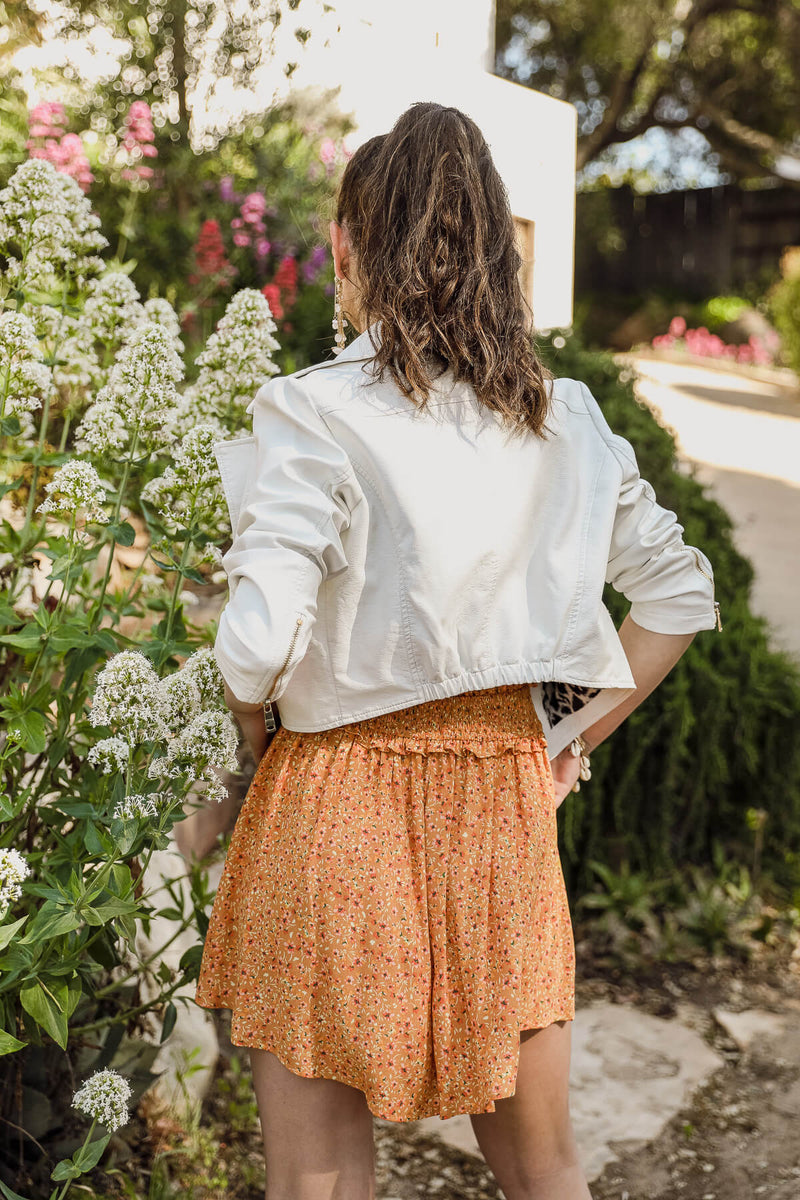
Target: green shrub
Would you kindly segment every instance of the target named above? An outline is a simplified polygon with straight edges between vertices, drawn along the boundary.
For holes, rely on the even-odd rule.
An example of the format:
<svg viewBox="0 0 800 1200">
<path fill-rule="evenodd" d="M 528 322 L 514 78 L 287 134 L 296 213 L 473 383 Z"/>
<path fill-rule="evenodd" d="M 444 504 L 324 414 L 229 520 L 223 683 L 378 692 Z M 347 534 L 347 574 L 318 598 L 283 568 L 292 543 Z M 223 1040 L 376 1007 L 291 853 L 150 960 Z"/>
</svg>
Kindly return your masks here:
<svg viewBox="0 0 800 1200">
<path fill-rule="evenodd" d="M 739 296 L 724 295 L 711 297 L 696 308 L 696 315 L 691 323 L 698 327 L 705 326 L 710 332 L 715 332 L 729 322 L 736 320 L 744 310 L 750 307 L 748 301 Z"/>
<path fill-rule="evenodd" d="M 564 877 L 573 895 L 590 889 L 592 859 L 617 868 L 626 860 L 632 869 L 660 876 L 676 865 L 710 863 L 714 839 L 719 839 L 731 859 L 752 862 L 754 836 L 747 810 L 765 809 L 761 870 L 788 894 L 800 883 L 800 740 L 796 735 L 800 698 L 800 669 L 788 655 L 770 648 L 767 623 L 749 610 L 753 566 L 733 547 L 731 518 L 694 478 L 677 470 L 674 439 L 634 394 L 634 372 L 605 352 L 585 350 L 578 335 L 555 331 L 538 348 L 556 375 L 581 379 L 592 390 L 611 427 L 634 445 L 642 475 L 650 481 L 661 504 L 677 513 L 687 542 L 706 551 L 714 568 L 716 597 L 720 604 L 724 631 L 701 631 L 665 680 L 592 755 L 592 781 L 565 801 L 560 826 Z M 607 585 L 604 599 L 618 627 L 630 606 L 623 596 Z"/>
<path fill-rule="evenodd" d="M 783 355 L 787 365 L 800 374 L 800 247 L 790 247 L 784 253 L 781 259 L 781 278 L 769 292 L 768 297 L 772 318 L 782 338 Z"/>
</svg>

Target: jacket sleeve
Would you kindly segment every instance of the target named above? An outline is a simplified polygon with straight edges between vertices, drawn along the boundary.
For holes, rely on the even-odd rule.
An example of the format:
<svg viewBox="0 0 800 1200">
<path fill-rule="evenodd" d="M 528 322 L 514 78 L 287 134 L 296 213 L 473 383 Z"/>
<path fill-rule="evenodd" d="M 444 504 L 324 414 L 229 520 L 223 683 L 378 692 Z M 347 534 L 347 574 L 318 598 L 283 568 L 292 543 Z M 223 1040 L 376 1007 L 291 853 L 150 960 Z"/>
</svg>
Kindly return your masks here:
<svg viewBox="0 0 800 1200">
<path fill-rule="evenodd" d="M 659 505 L 653 487 L 640 474 L 632 444 L 611 430 L 598 404 L 587 387 L 581 384 L 590 413 L 620 469 L 620 482 L 609 547 L 606 580 L 631 601 L 630 616 L 641 627 L 657 633 L 688 633 L 713 628 L 717 623 L 713 570 L 705 553 L 683 541 L 683 528 L 674 512 Z"/>
<path fill-rule="evenodd" d="M 214 650 L 222 675 L 236 698 L 249 704 L 279 697 L 308 646 L 316 614 L 318 589 L 325 578 L 348 567 L 342 537 L 360 493 L 348 457 L 327 428 L 300 380 L 280 376 L 262 386 L 251 405 L 256 448 L 254 477 L 247 483 L 243 505 L 230 547 L 221 560 L 229 581 L 229 599 L 220 617 Z"/>
</svg>

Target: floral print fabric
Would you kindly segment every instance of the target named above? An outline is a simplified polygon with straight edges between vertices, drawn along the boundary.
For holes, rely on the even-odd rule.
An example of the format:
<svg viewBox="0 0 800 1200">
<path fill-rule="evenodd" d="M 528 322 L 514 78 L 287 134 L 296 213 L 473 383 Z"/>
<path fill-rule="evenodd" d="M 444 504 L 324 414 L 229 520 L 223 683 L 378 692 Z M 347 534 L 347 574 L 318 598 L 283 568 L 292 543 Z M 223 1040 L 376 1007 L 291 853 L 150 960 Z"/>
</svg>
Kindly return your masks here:
<svg viewBox="0 0 800 1200">
<path fill-rule="evenodd" d="M 231 1008 L 233 1044 L 268 1049 L 298 1075 L 339 1080 L 363 1091 L 373 1115 L 396 1121 L 494 1111 L 494 1100 L 514 1094 L 521 1031 L 574 1017 L 574 941 L 558 849 L 555 794 L 544 736 L 526 684 L 471 692 L 313 734 L 279 730 L 259 765 L 236 823 L 210 920 L 196 993 L 199 1006 Z"/>
</svg>

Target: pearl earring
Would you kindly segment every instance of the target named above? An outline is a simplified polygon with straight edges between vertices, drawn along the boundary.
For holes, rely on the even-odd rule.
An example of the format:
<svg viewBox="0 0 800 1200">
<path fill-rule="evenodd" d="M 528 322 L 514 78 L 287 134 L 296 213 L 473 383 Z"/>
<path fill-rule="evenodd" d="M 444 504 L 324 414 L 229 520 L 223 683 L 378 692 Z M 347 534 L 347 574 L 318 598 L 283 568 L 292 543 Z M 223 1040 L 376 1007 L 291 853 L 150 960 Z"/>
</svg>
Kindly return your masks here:
<svg viewBox="0 0 800 1200">
<path fill-rule="evenodd" d="M 342 305 L 342 280 L 337 276 L 335 276 L 334 318 L 332 322 L 332 327 L 335 331 L 335 345 L 333 349 L 333 354 L 338 354 L 344 349 L 346 341 L 345 328 L 348 323 L 344 316 Z"/>
</svg>

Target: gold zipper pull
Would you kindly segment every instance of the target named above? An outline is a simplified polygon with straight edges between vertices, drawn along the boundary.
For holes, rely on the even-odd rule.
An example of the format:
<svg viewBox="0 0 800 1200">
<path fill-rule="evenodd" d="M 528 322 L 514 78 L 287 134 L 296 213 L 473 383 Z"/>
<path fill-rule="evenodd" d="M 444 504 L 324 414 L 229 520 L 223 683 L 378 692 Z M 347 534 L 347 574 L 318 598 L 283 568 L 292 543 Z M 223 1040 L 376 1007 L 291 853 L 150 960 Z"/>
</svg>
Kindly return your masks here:
<svg viewBox="0 0 800 1200">
<path fill-rule="evenodd" d="M 721 621 L 720 610 L 720 606 L 718 601 L 714 601 L 714 606 L 716 618 L 716 626 L 717 630 L 721 632 L 723 628 Z"/>
<path fill-rule="evenodd" d="M 303 624 L 303 616 L 297 616 L 295 627 L 286 656 L 280 669 L 273 680 L 270 690 L 271 694 L 275 692 L 281 679 L 288 667 L 296 645 L 300 630 Z"/>
</svg>

